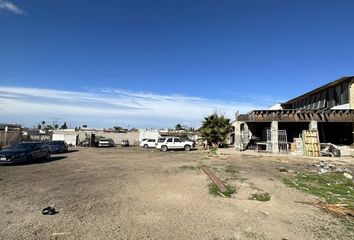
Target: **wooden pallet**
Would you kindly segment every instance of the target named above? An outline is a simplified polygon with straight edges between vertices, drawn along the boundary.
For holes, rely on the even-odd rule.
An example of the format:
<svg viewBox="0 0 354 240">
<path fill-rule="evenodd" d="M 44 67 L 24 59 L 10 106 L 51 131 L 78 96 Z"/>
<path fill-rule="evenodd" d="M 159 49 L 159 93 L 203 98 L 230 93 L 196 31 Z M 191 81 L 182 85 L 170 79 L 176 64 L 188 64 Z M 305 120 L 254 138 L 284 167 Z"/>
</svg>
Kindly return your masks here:
<svg viewBox="0 0 354 240">
<path fill-rule="evenodd" d="M 302 132 L 303 146 L 304 156 L 320 156 L 320 146 L 319 135 L 317 130 L 303 130 Z"/>
</svg>

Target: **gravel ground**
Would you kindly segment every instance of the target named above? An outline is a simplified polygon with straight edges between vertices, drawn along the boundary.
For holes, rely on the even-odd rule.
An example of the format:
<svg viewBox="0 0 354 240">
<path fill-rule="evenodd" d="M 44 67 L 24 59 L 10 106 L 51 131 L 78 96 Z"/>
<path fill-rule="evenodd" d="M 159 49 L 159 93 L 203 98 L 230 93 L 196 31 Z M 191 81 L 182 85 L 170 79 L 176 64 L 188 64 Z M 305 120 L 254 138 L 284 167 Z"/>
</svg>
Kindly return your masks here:
<svg viewBox="0 0 354 240">
<path fill-rule="evenodd" d="M 190 239 L 349 239 L 354 239 L 354 233 L 346 228 L 340 220 L 314 207 L 300 204 L 293 201 L 314 201 L 315 197 L 287 187 L 280 181 L 285 174 L 278 171 L 278 167 L 301 168 L 306 162 L 300 159 L 283 161 L 275 157 L 250 156 L 246 155 L 211 157 L 203 151 L 186 152 L 182 151 L 164 152 L 134 148 L 112 148 L 100 149 L 78 148 L 70 153 L 52 156 L 52 160 L 15 166 L 0 166 L 0 239 Z M 206 165 L 219 177 L 235 187 L 238 192 L 230 198 L 217 197 L 208 193 L 209 179 L 200 168 L 201 165 Z M 271 200 L 267 202 L 248 200 L 251 193 L 268 192 L 271 196 Z M 59 213 L 51 216 L 41 215 L 41 209 L 54 204 Z M 227 168 L 235 170 L 228 173 Z"/>
</svg>

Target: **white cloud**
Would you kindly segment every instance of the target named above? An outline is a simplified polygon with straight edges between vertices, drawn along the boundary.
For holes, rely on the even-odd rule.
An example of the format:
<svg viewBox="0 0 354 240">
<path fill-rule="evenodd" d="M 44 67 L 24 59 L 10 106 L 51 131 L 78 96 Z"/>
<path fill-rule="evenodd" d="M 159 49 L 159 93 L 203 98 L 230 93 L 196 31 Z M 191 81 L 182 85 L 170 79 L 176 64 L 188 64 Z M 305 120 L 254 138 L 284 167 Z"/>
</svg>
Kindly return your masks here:
<svg viewBox="0 0 354 240">
<path fill-rule="evenodd" d="M 134 92 L 118 89 L 104 89 L 88 92 L 63 91 L 48 89 L 11 87 L 0 87 L 0 115 L 4 117 L 0 121 L 15 122 L 31 126 L 43 120 L 48 121 L 54 117 L 59 117 L 75 126 L 86 124 L 92 127 L 111 127 L 115 125 L 120 125 L 124 127 L 173 127 L 177 123 L 198 127 L 203 117 L 214 112 L 216 110 L 233 120 L 235 111 L 246 112 L 253 109 L 266 108 L 264 106 L 247 102 L 230 102 L 206 99 L 195 97 L 176 95 L 161 95 L 152 93 Z"/>
<path fill-rule="evenodd" d="M 0 0 L 0 10 L 2 9 L 12 12 L 12 13 L 20 15 L 25 14 L 25 11 L 22 9 L 18 7 L 13 3 L 9 1 Z"/>
</svg>

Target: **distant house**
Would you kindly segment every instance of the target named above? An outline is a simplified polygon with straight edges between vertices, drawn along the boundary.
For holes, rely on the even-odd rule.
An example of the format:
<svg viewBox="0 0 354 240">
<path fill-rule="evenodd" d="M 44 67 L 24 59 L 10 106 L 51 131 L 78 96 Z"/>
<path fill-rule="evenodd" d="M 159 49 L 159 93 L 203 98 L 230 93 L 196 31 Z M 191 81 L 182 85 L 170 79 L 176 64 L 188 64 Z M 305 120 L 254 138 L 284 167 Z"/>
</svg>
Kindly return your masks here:
<svg viewBox="0 0 354 240">
<path fill-rule="evenodd" d="M 12 124 L 4 123 L 0 123 L 0 131 L 17 131 L 22 130 L 22 126 L 18 124 Z"/>
<path fill-rule="evenodd" d="M 0 149 L 4 147 L 10 146 L 21 141 L 22 139 L 22 126 L 17 124 L 14 124 L 0 123 Z"/>
<path fill-rule="evenodd" d="M 328 143 L 348 145 L 354 144 L 354 76 L 349 77 L 344 77 L 313 90 L 300 96 L 294 98 L 271 109 L 254 110 L 246 114 L 236 115 L 233 124 L 235 128 L 235 148 L 239 150 L 244 150 L 254 138 L 258 141 L 266 141 L 267 135 L 266 130 L 275 131 L 282 130 L 286 131 L 287 140 L 292 143 L 296 137 L 297 139 L 303 130 L 313 129 L 318 130 L 319 139 L 321 143 Z M 278 149 L 273 149 L 274 153 Z"/>
</svg>

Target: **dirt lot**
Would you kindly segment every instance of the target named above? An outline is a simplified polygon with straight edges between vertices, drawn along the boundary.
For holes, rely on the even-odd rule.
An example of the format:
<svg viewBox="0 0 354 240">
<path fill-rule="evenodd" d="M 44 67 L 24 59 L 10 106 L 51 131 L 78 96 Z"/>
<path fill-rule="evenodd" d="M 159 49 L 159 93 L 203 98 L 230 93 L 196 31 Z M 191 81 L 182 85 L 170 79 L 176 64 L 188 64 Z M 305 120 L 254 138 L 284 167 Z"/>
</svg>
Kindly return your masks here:
<svg viewBox="0 0 354 240">
<path fill-rule="evenodd" d="M 280 167 L 296 170 L 303 167 L 308 160 L 263 156 L 235 155 L 215 157 L 208 156 L 205 151 L 179 152 L 163 152 L 133 148 L 120 148 L 98 149 L 81 148 L 74 152 L 53 156 L 51 161 L 17 166 L 0 166 L 0 239 L 227 239 L 354 239 L 354 231 L 343 224 L 341 220 L 315 207 L 294 202 L 295 201 L 314 201 L 316 197 L 288 187 L 282 182 L 282 178 L 290 173 L 278 171 Z M 230 198 L 217 197 L 208 192 L 209 179 L 200 167 L 205 164 L 218 176 L 236 188 L 237 193 Z M 252 193 L 267 192 L 271 197 L 270 201 L 262 202 L 249 199 Z M 41 209 L 53 204 L 61 212 L 52 216 L 41 215 Z M 348 166 L 352 168 L 351 164 L 341 163 Z"/>
</svg>

